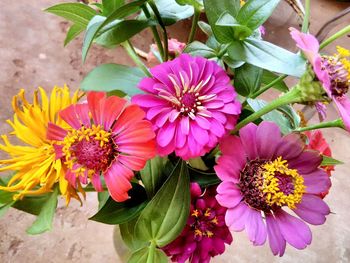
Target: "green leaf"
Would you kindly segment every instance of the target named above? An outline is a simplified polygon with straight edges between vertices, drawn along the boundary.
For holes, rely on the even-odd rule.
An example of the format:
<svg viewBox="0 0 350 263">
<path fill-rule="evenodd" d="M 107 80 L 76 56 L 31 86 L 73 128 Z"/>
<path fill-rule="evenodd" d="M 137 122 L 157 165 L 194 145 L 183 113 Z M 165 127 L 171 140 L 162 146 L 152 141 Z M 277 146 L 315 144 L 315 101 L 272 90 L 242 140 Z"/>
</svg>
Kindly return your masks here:
<svg viewBox="0 0 350 263">
<path fill-rule="evenodd" d="M 82 53 L 82 58 L 84 62 L 87 54 L 87 53 L 91 46 L 92 42 L 95 38 L 101 29 L 102 30 L 105 26 L 117 20 L 118 21 L 122 19 L 139 11 L 141 7 L 147 0 L 137 0 L 139 1 L 134 1 L 119 8 L 111 13 L 107 18 L 100 16 L 96 16 L 89 22 L 88 26 L 87 31 L 84 38 Z"/>
<path fill-rule="evenodd" d="M 282 134 L 286 134 L 290 133 L 293 129 L 290 122 L 288 118 L 286 118 L 283 114 L 276 110 L 274 110 L 262 116 L 261 119 L 265 120 L 266 121 L 270 121 L 275 123 L 280 127 Z M 255 112 L 258 111 L 267 105 L 267 102 L 263 100 L 257 99 L 247 99 L 247 101 L 249 105 Z"/>
<path fill-rule="evenodd" d="M 186 19 L 190 17 L 194 14 L 194 9 L 192 6 L 188 5 L 183 5 L 185 6 L 180 5 L 175 1 L 177 0 L 155 0 L 154 2 L 158 9 L 160 13 L 160 15 L 165 26 L 169 26 L 181 20 Z M 142 11 L 138 18 L 141 19 L 147 19 Z M 152 13 L 151 9 L 150 11 L 149 9 L 150 13 Z"/>
<path fill-rule="evenodd" d="M 55 187 L 48 200 L 44 203 L 42 208 L 38 216 L 30 228 L 28 228 L 26 232 L 31 235 L 40 234 L 47 231 L 51 230 L 52 226 L 52 224 L 56 209 L 58 200 L 57 199 L 59 191 L 58 188 L 59 187 Z"/>
<path fill-rule="evenodd" d="M 116 64 L 104 64 L 99 66 L 94 69 L 85 77 L 81 83 L 81 89 L 87 91 L 91 90 L 109 92 L 109 91 L 118 90 L 122 91 L 130 96 L 141 93 L 143 92 L 137 88 L 137 86 L 141 79 L 145 77 L 144 73 L 140 69 Z"/>
<path fill-rule="evenodd" d="M 199 28 L 208 36 L 209 36 L 209 37 L 213 35 L 213 32 L 209 24 L 206 23 L 202 21 L 199 21 L 198 24 Z"/>
<path fill-rule="evenodd" d="M 267 70 L 264 70 L 263 73 L 262 78 L 261 80 L 262 84 L 267 85 L 279 77 L 279 76 Z M 278 82 L 272 87 L 278 90 L 283 92 L 287 92 L 289 89 L 288 87 L 283 80 L 282 80 Z"/>
<path fill-rule="evenodd" d="M 247 63 L 244 64 L 244 65 L 236 69 L 235 72 L 234 86 L 236 91 L 241 95 L 247 97 L 248 97 L 258 90 L 260 87 L 263 70 L 260 68 Z"/>
<path fill-rule="evenodd" d="M 224 57 L 223 55 L 223 60 L 231 69 L 235 69 L 240 67 L 244 65 L 245 63 L 244 61 L 240 61 L 236 60 L 230 58 L 229 56 L 225 55 Z"/>
<path fill-rule="evenodd" d="M 135 227 L 135 234 L 136 238 L 142 241 L 150 241 L 155 242 L 158 247 L 165 246 L 175 239 L 181 232 L 187 221 L 189 213 L 190 207 L 189 175 L 186 163 L 181 160 L 179 160 L 171 175 L 146 207 L 141 213 Z"/>
<path fill-rule="evenodd" d="M 124 224 L 120 224 L 119 226 L 121 237 L 126 246 L 132 251 L 138 250 L 138 249 L 146 246 L 147 244 L 147 242 L 136 239 L 134 235 L 134 228 L 138 218 L 136 218 Z"/>
<path fill-rule="evenodd" d="M 219 184 L 221 181 L 218 177 L 214 171 L 210 172 L 206 172 L 190 167 L 188 167 L 189 169 L 190 178 L 191 182 L 197 182 L 200 186 L 205 188 L 206 187 Z"/>
<path fill-rule="evenodd" d="M 261 25 L 269 18 L 276 7 L 280 1 L 281 0 L 248 0 L 240 10 L 236 18 L 239 23 L 247 26 L 253 30 L 257 29 L 260 25 Z"/>
<path fill-rule="evenodd" d="M 146 165 L 143 170 L 140 171 L 140 173 L 143 184 L 145 187 L 148 198 L 150 199 L 155 195 L 162 183 L 164 178 L 163 173 L 164 168 L 168 158 L 164 158 L 157 156 L 156 157 L 148 161 Z"/>
<path fill-rule="evenodd" d="M 332 157 L 327 156 L 323 155 L 323 160 L 321 164 L 321 166 L 328 166 L 339 165 L 344 164 L 343 162 L 332 158 Z"/>
<path fill-rule="evenodd" d="M 130 199 L 124 202 L 118 202 L 114 201 L 110 196 L 107 201 L 99 211 L 93 216 L 88 219 L 95 221 L 103 223 L 112 225 L 121 224 L 125 223 L 133 219 L 138 216 L 141 211 L 143 210 L 147 203 L 148 202 L 141 202 L 147 199 L 145 191 L 143 187 L 137 184 L 132 183 L 133 187 L 129 192 Z"/>
<path fill-rule="evenodd" d="M 101 192 L 98 192 L 98 198 L 99 204 L 98 209 L 100 210 L 106 203 L 110 196 L 108 192 L 109 191 L 105 191 Z"/>
<path fill-rule="evenodd" d="M 125 0 L 102 0 L 103 13 L 101 13 L 105 16 L 107 16 L 111 14 L 111 13 L 125 4 Z"/>
<path fill-rule="evenodd" d="M 193 6 L 197 9 L 202 9 L 203 7 L 203 1 L 201 0 L 176 0 L 176 2 L 180 5 L 189 5 Z"/>
<path fill-rule="evenodd" d="M 19 210 L 35 215 L 39 215 L 44 206 L 49 199 L 51 195 L 51 193 L 47 193 L 49 194 L 45 194 L 38 196 L 27 196 L 13 204 L 13 207 Z"/>
<path fill-rule="evenodd" d="M 283 106 L 282 106 L 277 109 L 278 111 L 283 113 L 285 117 L 287 117 L 288 118 L 291 125 L 292 129 L 296 129 L 296 128 L 300 127 L 301 118 L 300 117 L 296 111 L 289 105 L 285 105 Z"/>
<path fill-rule="evenodd" d="M 96 15 L 96 11 L 92 8 L 84 4 L 78 3 L 61 3 L 48 8 L 45 11 L 52 13 L 58 16 L 60 16 L 78 25 L 83 28 L 87 27 L 88 24 L 91 19 Z"/>
<path fill-rule="evenodd" d="M 8 210 L 16 201 L 12 201 L 8 203 L 0 206 L 0 218 L 5 215 Z"/>
<path fill-rule="evenodd" d="M 151 20 L 144 21 L 142 20 L 125 20 L 119 22 L 115 24 L 111 28 L 107 30 L 96 39 L 96 43 L 106 47 L 112 47 L 121 43 L 129 39 L 138 33 L 150 26 L 158 25 L 155 21 Z"/>
<path fill-rule="evenodd" d="M 184 53 L 187 53 L 192 55 L 193 56 L 199 56 L 207 58 L 212 58 L 217 57 L 216 51 L 213 49 L 202 43 L 198 41 L 193 41 L 193 42 L 186 46 L 185 50 L 184 48 Z"/>
<path fill-rule="evenodd" d="M 75 24 L 73 24 L 68 31 L 66 37 L 64 41 L 64 46 L 65 46 L 75 38 L 82 32 L 84 31 L 84 28 L 79 25 Z"/>
<path fill-rule="evenodd" d="M 225 35 L 225 38 L 222 38 L 221 41 L 223 43 L 229 43 L 233 41 L 231 40 L 242 40 L 246 38 L 251 35 L 252 35 L 253 31 L 248 27 L 237 22 L 235 18 L 229 14 L 227 13 L 223 13 L 219 18 L 215 24 L 218 28 L 224 27 L 225 28 L 229 28 L 231 33 L 231 35 Z"/>
<path fill-rule="evenodd" d="M 129 259 L 128 262 L 129 263 L 168 263 L 168 259 L 165 253 L 161 250 L 157 248 L 151 246 L 149 247 L 142 248 L 134 252 Z"/>
<path fill-rule="evenodd" d="M 302 76 L 304 72 L 305 68 L 305 61 L 299 54 L 295 54 L 289 51 L 284 49 L 265 41 L 259 40 L 252 38 L 248 38 L 243 41 L 232 42 L 228 49 L 228 53 L 231 58 L 237 60 L 241 60 L 256 66 L 272 71 L 286 74 L 298 77 Z"/>
<path fill-rule="evenodd" d="M 206 14 L 210 25 L 212 29 L 215 36 L 219 42 L 225 42 L 229 40 L 233 33 L 231 28 L 224 27 L 220 27 L 216 26 L 216 23 L 220 17 L 225 13 L 229 13 L 232 17 L 236 17 L 237 14 L 240 8 L 240 0 L 204 0 L 204 5 Z"/>
</svg>

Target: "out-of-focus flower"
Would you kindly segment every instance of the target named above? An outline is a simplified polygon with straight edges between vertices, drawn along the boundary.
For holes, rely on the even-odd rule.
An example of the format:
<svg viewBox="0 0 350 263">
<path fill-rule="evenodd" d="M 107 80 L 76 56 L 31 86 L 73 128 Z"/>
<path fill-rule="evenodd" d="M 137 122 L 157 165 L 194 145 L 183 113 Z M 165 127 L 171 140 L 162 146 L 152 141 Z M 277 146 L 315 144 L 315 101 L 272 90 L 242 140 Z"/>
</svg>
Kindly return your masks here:
<svg viewBox="0 0 350 263">
<path fill-rule="evenodd" d="M 233 239 L 231 234 L 228 228 L 225 224 L 225 216 L 226 208 L 219 205 L 215 198 L 215 187 L 208 188 L 202 195 L 200 187 L 196 182 L 191 185 L 191 198 L 190 215 L 186 225 L 180 236 L 171 243 L 165 247 L 163 249 L 173 262 L 183 263 L 189 260 L 190 263 L 206 263 L 210 262 L 211 258 L 223 253 L 225 250 L 225 244 L 231 244 Z"/>
<path fill-rule="evenodd" d="M 318 130 L 314 131 L 308 131 L 304 133 L 307 137 L 309 142 L 308 141 L 307 147 L 308 149 L 315 150 L 319 152 L 323 155 L 325 156 L 332 157 L 332 154 L 331 149 L 329 145 L 323 135 L 321 131 Z M 321 166 L 321 168 L 325 170 L 328 175 L 331 176 L 332 171 L 334 171 L 334 166 L 330 165 L 328 166 Z M 322 193 L 321 192 L 321 197 L 324 197 L 323 198 L 328 194 L 329 190 L 328 188 L 328 190 Z"/>
<path fill-rule="evenodd" d="M 90 92 L 87 96 L 87 103 L 78 104 L 72 105 L 60 112 L 60 117 L 69 124 L 69 128 L 64 128 L 49 122 L 48 139 L 57 141 L 56 147 L 56 158 L 62 158 L 67 166 L 66 179 L 75 187 L 80 187 L 81 184 L 86 184 L 90 181 L 98 192 L 103 190 L 100 175 L 102 174 L 110 194 L 114 200 L 121 202 L 128 199 L 128 191 L 132 187 L 130 181 L 134 175 L 133 171 L 138 171 L 143 168 L 147 160 L 155 157 L 155 149 L 154 134 L 150 122 L 144 119 L 145 113 L 136 105 L 132 105 L 126 106 L 127 101 L 116 96 L 112 96 L 107 98 L 105 93 L 101 92 Z"/>
<path fill-rule="evenodd" d="M 333 100 L 337 107 L 340 115 L 342 118 L 345 126 L 348 131 L 350 131 L 350 100 L 346 94 L 349 90 L 350 86 L 350 62 L 348 59 L 350 56 L 350 51 L 338 46 L 337 49 L 338 53 L 332 56 L 320 55 L 319 52 L 319 41 L 312 35 L 299 32 L 297 29 L 291 28 L 291 35 L 297 45 L 302 51 L 312 66 L 315 74 L 318 79 L 322 84 L 323 87 L 329 98 Z"/>
<path fill-rule="evenodd" d="M 302 249 L 311 243 L 312 237 L 310 229 L 305 222 L 315 225 L 324 224 L 326 217 L 330 212 L 329 208 L 319 195 L 330 188 L 330 179 L 324 170 L 319 168 L 322 158 L 318 151 L 305 150 L 304 144 L 298 135 L 290 134 L 282 137 L 279 127 L 271 122 L 263 122 L 258 126 L 251 123 L 240 130 L 240 137 L 230 136 L 224 138 L 220 144 L 222 155 L 218 160 L 215 170 L 222 182 L 217 189 L 218 194 L 216 198 L 221 205 L 228 208 L 225 219 L 231 231 L 241 231 L 245 229 L 254 245 L 263 245 L 268 237 L 273 254 L 282 256 L 285 250 L 286 242 L 298 249 Z M 292 210 L 302 219 L 293 216 L 285 211 L 284 206 Z"/>
<path fill-rule="evenodd" d="M 131 101 L 141 106 L 147 113 L 146 117 L 153 123 L 153 128 L 157 135 L 158 153 L 163 156 L 175 151 L 176 155 L 181 157 L 185 160 L 203 155 L 212 149 L 225 134 L 235 126 L 238 116 L 241 110 L 241 105 L 236 98 L 237 95 L 225 71 L 214 62 L 201 57 L 193 57 L 187 54 L 183 54 L 174 60 L 159 65 L 151 69 L 153 77 L 149 78 L 145 78 L 139 83 L 139 88 L 147 93 L 134 96 Z"/>
<path fill-rule="evenodd" d="M 185 48 L 186 46 L 186 44 L 178 41 L 177 39 L 172 38 L 168 40 L 168 48 L 169 54 L 171 57 L 175 57 L 181 54 Z M 150 48 L 151 49 L 146 58 L 148 62 L 152 62 L 153 63 L 158 61 L 155 55 L 154 54 L 155 52 L 159 52 L 158 48 L 156 44 L 152 44 Z"/>
<path fill-rule="evenodd" d="M 46 193 L 51 192 L 55 184 L 59 183 L 60 192 L 66 199 L 67 205 L 72 197 L 80 200 L 79 196 L 74 188 L 70 186 L 65 178 L 66 167 L 61 160 L 55 158 L 54 141 L 46 138 L 47 131 L 49 122 L 64 127 L 68 126 L 58 114 L 59 111 L 77 102 L 79 98 L 78 91 L 71 97 L 69 88 L 65 86 L 64 88 L 54 87 L 49 98 L 43 88 L 39 88 L 34 93 L 33 103 L 28 102 L 25 98 L 25 93 L 22 89 L 18 95 L 13 97 L 12 106 L 15 112 L 13 121 L 7 120 L 14 130 L 10 133 L 26 145 L 12 144 L 7 135 L 2 135 L 4 144 L 0 145 L 0 149 L 9 154 L 11 158 L 4 160 L 0 160 L 0 171 L 16 171 L 6 187 L 0 186 L 0 190 L 6 191 L 15 192 L 14 199 L 20 199 L 27 195 L 40 195 Z M 38 99 L 40 93 L 41 101 Z"/>
</svg>

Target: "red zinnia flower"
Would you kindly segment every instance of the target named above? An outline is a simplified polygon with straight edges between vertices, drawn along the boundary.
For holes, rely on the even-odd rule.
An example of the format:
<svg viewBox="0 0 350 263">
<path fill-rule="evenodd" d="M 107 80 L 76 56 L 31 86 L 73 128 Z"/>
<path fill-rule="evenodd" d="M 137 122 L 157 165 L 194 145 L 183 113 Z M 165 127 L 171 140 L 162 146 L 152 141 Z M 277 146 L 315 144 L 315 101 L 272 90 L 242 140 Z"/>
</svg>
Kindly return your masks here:
<svg viewBox="0 0 350 263">
<path fill-rule="evenodd" d="M 47 135 L 48 139 L 58 141 L 55 147 L 56 153 L 56 158 L 64 158 L 66 164 L 68 168 L 66 175 L 66 179 L 74 186 L 79 188 L 82 184 L 86 184 L 90 181 L 98 192 L 103 190 L 99 174 L 103 175 L 109 192 L 113 199 L 119 202 L 125 201 L 128 197 L 128 191 L 132 187 L 130 181 L 134 175 L 133 171 L 138 171 L 143 168 L 147 160 L 155 157 L 155 143 L 154 139 L 155 135 L 151 127 L 151 122 L 144 120 L 145 114 L 137 105 L 128 105 L 126 100 L 115 96 L 107 97 L 105 93 L 101 92 L 90 92 L 87 96 L 87 103 L 72 105 L 60 112 L 61 118 L 69 124 L 70 128 L 66 130 L 50 122 Z"/>
</svg>

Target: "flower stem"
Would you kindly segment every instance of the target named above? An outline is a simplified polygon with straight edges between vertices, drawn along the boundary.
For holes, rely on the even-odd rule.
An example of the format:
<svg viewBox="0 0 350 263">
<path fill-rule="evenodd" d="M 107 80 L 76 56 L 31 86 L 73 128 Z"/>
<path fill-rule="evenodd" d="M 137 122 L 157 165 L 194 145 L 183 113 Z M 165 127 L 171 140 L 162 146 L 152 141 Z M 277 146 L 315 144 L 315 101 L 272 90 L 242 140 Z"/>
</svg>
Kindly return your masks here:
<svg viewBox="0 0 350 263">
<path fill-rule="evenodd" d="M 252 95 L 251 96 L 252 100 L 253 99 L 259 96 L 263 93 L 265 92 L 276 84 L 278 83 L 287 77 L 289 75 L 282 75 L 280 76 L 256 92 Z"/>
<path fill-rule="evenodd" d="M 231 133 L 231 134 L 235 134 L 240 129 L 248 124 L 248 123 L 253 122 L 262 116 L 273 110 L 274 110 L 279 107 L 288 104 L 295 103 L 300 101 L 300 90 L 296 88 L 291 89 L 289 92 L 273 101 L 258 111 L 252 114 L 237 124 L 235 128 Z"/>
<path fill-rule="evenodd" d="M 127 41 L 126 41 L 121 44 L 125 49 L 130 57 L 140 69 L 144 72 L 146 76 L 150 77 L 152 76 L 148 69 L 147 68 L 140 59 L 133 47 L 129 40 Z"/>
<path fill-rule="evenodd" d="M 330 37 L 320 44 L 320 50 L 324 48 L 328 45 L 330 44 L 337 39 L 349 33 L 350 31 L 350 25 L 347 26 L 336 33 Z"/>
<path fill-rule="evenodd" d="M 165 55 L 161 40 L 156 26 L 151 26 L 151 30 L 153 34 L 155 42 L 156 42 L 159 52 L 163 60 L 165 56 Z M 149 11 L 146 5 L 144 5 L 143 7 L 142 5 L 143 12 L 144 10 L 145 15 L 148 19 L 151 18 L 150 12 Z"/>
<path fill-rule="evenodd" d="M 344 129 L 344 127 L 343 123 L 341 119 L 337 119 L 333 121 L 319 123 L 314 125 L 312 125 L 305 127 L 301 127 L 294 130 L 296 132 L 301 132 L 314 130 L 318 129 L 331 128 L 336 127 Z"/>
<path fill-rule="evenodd" d="M 305 0 L 305 13 L 303 22 L 302 27 L 302 32 L 306 33 L 307 32 L 309 28 L 310 12 L 310 4 L 311 0 Z"/>
<path fill-rule="evenodd" d="M 189 36 L 187 45 L 188 44 L 190 43 L 193 42 L 195 36 L 200 15 L 200 10 L 198 8 L 194 8 L 194 16 L 192 22 L 191 30 Z"/>
<path fill-rule="evenodd" d="M 156 248 L 156 244 L 154 240 L 152 240 L 150 244 L 148 257 L 147 258 L 147 263 L 153 263 L 154 261 L 154 255 Z"/>
<path fill-rule="evenodd" d="M 162 19 L 159 11 L 156 5 L 153 0 L 151 0 L 148 2 L 152 9 L 158 22 L 162 29 L 163 33 L 164 50 L 163 48 L 164 54 L 163 61 L 167 61 L 168 59 L 168 36 L 166 28 L 164 23 Z"/>
</svg>

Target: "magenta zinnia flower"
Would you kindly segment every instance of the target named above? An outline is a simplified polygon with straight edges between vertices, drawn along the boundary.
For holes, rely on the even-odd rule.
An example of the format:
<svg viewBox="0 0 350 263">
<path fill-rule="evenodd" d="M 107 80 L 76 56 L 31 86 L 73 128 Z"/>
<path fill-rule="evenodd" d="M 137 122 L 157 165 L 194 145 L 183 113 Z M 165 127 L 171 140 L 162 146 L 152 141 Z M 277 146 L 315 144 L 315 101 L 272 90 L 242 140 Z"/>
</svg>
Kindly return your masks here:
<svg viewBox="0 0 350 263">
<path fill-rule="evenodd" d="M 79 104 L 74 104 L 65 109 L 60 112 L 60 117 L 71 127 L 66 130 L 52 123 L 49 123 L 47 139 L 58 141 L 55 146 L 56 154 L 56 158 L 63 158 L 68 168 L 66 175 L 66 179 L 76 188 L 80 188 L 82 184 L 87 184 L 90 180 L 97 191 L 103 191 L 100 175 L 102 174 L 110 194 L 114 200 L 121 202 L 128 199 L 128 191 L 132 187 L 130 181 L 134 175 L 133 171 L 139 171 L 143 168 L 147 160 L 155 157 L 155 143 L 154 138 L 155 136 L 150 121 L 144 120 L 145 114 L 137 105 L 127 105 L 127 101 L 116 96 L 112 96 L 107 98 L 105 93 L 101 92 L 90 92 L 87 96 L 87 103 Z"/>
<path fill-rule="evenodd" d="M 139 88 L 148 94 L 135 95 L 131 100 L 142 107 L 147 113 L 146 117 L 153 123 L 153 128 L 156 133 L 158 149 L 158 153 L 163 156 L 175 151 L 176 154 L 184 159 L 194 158 L 203 155 L 215 147 L 219 139 L 225 135 L 227 131 L 233 129 L 236 123 L 238 115 L 241 110 L 241 106 L 236 97 L 236 93 L 225 71 L 214 62 L 201 57 L 192 57 L 186 54 L 183 54 L 172 61 L 163 63 L 151 69 L 153 77 L 143 79 L 139 85 Z"/>
<path fill-rule="evenodd" d="M 263 122 L 258 126 L 251 123 L 240 130 L 240 137 L 234 136 L 229 136 L 223 139 L 220 145 L 222 155 L 218 160 L 215 170 L 222 182 L 217 189 L 218 194 L 216 198 L 221 205 L 228 208 L 225 218 L 226 223 L 232 231 L 246 230 L 250 239 L 254 245 L 263 245 L 268 237 L 270 246 L 273 254 L 282 256 L 285 250 L 286 242 L 298 249 L 302 249 L 311 243 L 311 231 L 305 222 L 315 225 L 319 225 L 325 223 L 325 216 L 330 213 L 329 208 L 319 195 L 330 188 L 330 179 L 324 170 L 319 168 L 323 158 L 317 151 L 305 150 L 305 146 L 297 134 L 291 134 L 281 137 L 280 129 L 276 124 L 269 122 Z M 288 208 L 294 211 L 301 219 L 287 213 L 284 208 Z"/>
<path fill-rule="evenodd" d="M 333 56 L 319 55 L 319 49 L 320 45 L 317 39 L 313 35 L 302 33 L 291 27 L 291 35 L 297 45 L 302 51 L 312 66 L 316 76 L 321 83 L 327 94 L 335 103 L 342 119 L 347 130 L 350 131 L 350 100 L 346 94 L 349 90 L 350 86 L 350 61 L 346 58 L 350 57 L 350 51 L 337 46 L 338 54 Z M 321 115 L 325 113 L 321 111 Z"/>
<path fill-rule="evenodd" d="M 215 198 L 215 187 L 208 188 L 203 195 L 200 188 L 197 183 L 191 183 L 191 198 L 190 215 L 186 225 L 180 236 L 171 243 L 165 247 L 163 249 L 173 262 L 185 263 L 188 259 L 190 263 L 208 263 L 212 257 L 223 253 L 225 249 L 225 244 L 231 244 L 233 239 L 231 234 L 224 221 L 226 209 L 218 204 Z"/>
</svg>

